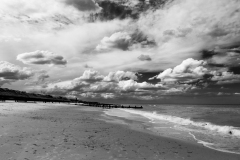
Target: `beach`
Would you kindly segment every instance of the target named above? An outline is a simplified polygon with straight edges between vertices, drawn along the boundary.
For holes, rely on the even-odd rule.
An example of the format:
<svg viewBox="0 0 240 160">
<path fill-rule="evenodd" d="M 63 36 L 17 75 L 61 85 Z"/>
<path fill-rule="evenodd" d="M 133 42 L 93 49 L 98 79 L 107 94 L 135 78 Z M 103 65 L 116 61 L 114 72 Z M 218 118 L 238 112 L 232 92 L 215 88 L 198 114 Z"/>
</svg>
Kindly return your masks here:
<svg viewBox="0 0 240 160">
<path fill-rule="evenodd" d="M 222 152 L 207 148 L 201 144 L 197 144 L 159 135 L 147 129 L 143 122 L 147 119 L 137 117 L 132 119 L 126 119 L 119 117 L 111 116 L 104 113 L 105 109 L 70 104 L 32 103 L 19 103 L 8 102 L 4 103 L 0 103 L 0 160 L 179 160 L 183 159 L 188 160 L 240 160 L 240 155 Z"/>
</svg>

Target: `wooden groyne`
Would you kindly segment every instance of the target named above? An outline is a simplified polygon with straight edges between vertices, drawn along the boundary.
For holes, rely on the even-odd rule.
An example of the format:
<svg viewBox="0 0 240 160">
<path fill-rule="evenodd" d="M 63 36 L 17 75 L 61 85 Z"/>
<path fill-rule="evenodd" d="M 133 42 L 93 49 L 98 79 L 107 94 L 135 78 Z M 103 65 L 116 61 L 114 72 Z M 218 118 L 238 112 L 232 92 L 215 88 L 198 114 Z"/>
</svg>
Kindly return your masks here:
<svg viewBox="0 0 240 160">
<path fill-rule="evenodd" d="M 83 102 L 85 103 L 81 103 L 81 105 L 95 107 L 100 107 L 106 109 L 118 108 L 133 109 L 143 109 L 143 107 L 141 106 L 131 106 L 129 105 L 127 106 L 115 104 L 108 104 L 96 102 Z"/>
</svg>

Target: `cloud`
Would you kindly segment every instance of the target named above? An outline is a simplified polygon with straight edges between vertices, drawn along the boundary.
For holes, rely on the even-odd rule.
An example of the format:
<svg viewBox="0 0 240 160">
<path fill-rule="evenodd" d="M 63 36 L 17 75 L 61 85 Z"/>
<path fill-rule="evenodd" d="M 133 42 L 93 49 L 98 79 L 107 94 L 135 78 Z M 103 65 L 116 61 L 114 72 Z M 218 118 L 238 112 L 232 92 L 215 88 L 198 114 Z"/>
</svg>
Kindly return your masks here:
<svg viewBox="0 0 240 160">
<path fill-rule="evenodd" d="M 45 42 L 38 38 L 50 38 L 49 35 L 51 36 L 53 35 L 59 38 L 58 32 L 66 29 L 70 27 L 81 25 L 88 22 L 90 13 L 81 11 L 76 8 L 71 4 L 75 4 L 80 3 L 85 4 L 89 4 L 94 3 L 90 0 L 51 0 L 46 1 L 42 0 L 2 0 L 0 6 L 1 14 L 0 12 L 1 19 L 1 23 L 6 25 L 1 27 L 0 32 L 1 32 L 0 41 L 21 41 L 25 42 L 27 37 L 30 42 L 34 43 L 33 39 L 36 38 L 43 43 Z M 69 5 L 65 3 L 68 1 L 70 3 Z M 83 7 L 87 7 L 82 5 Z"/>
<path fill-rule="evenodd" d="M 22 68 L 18 66 L 5 61 L 0 61 L 0 77 L 1 85 L 3 85 L 5 83 L 15 82 L 15 81 L 28 79 L 29 78 L 33 76 L 35 74 L 27 68 Z"/>
<path fill-rule="evenodd" d="M 7 80 L 3 78 L 0 77 L 0 87 L 5 84 L 10 84 L 10 83 L 15 81 L 11 80 Z"/>
<path fill-rule="evenodd" d="M 48 78 L 50 78 L 49 74 L 45 71 L 43 70 L 38 70 L 40 71 L 35 70 L 34 73 L 36 74 L 32 77 L 31 81 L 26 82 L 24 85 L 27 86 L 34 86 L 39 85 L 46 86 L 47 84 L 48 83 L 44 81 Z"/>
<path fill-rule="evenodd" d="M 240 22 L 238 21 L 239 17 L 240 2 L 232 0 L 228 2 L 224 0 L 213 0 L 209 3 L 202 0 L 181 0 L 177 1 L 171 1 L 167 3 L 159 9 L 148 10 L 146 13 L 142 13 L 138 21 L 138 29 L 147 36 L 151 38 L 156 42 L 157 46 L 155 51 L 154 60 L 160 63 L 163 62 L 174 65 L 185 59 L 190 57 L 194 58 L 198 58 L 201 56 L 200 52 L 205 49 L 213 49 L 216 47 L 224 47 L 239 44 L 240 32 Z M 159 67 L 167 66 L 161 65 Z"/>
<path fill-rule="evenodd" d="M 101 96 L 106 99 L 111 99 L 115 98 L 115 95 L 112 93 L 102 93 Z"/>
<path fill-rule="evenodd" d="M 240 48 L 224 49 L 218 48 L 214 50 L 214 55 L 213 55 L 207 59 L 208 63 L 210 63 L 214 65 L 221 65 L 230 67 L 234 67 L 239 66 L 240 60 Z"/>
<path fill-rule="evenodd" d="M 140 0 L 133 0 L 129 1 L 125 1 L 125 4 L 123 5 L 130 7 L 134 7 L 140 3 Z"/>
<path fill-rule="evenodd" d="M 158 84 L 162 84 L 161 88 L 165 88 L 164 90 L 160 90 L 161 94 L 171 93 L 184 93 L 191 92 L 191 90 L 202 89 L 202 93 L 205 90 L 209 90 L 212 86 L 212 88 L 218 88 L 220 91 L 221 85 L 229 85 L 236 84 L 240 83 L 240 75 L 228 71 L 228 68 L 222 68 L 220 69 L 208 64 L 207 61 L 201 60 L 195 60 L 191 58 L 185 60 L 179 65 L 178 65 L 172 69 L 172 68 L 167 69 L 162 72 L 158 75 L 151 78 L 149 79 L 154 79 L 156 78 L 161 80 Z"/>
<path fill-rule="evenodd" d="M 134 13 L 130 7 L 126 5 L 132 5 L 129 3 L 127 4 L 127 3 L 121 0 L 120 1 L 118 0 L 96 0 L 98 4 L 102 9 L 101 9 L 100 13 L 94 15 L 94 18 L 102 20 L 108 20 L 119 19 L 123 19 L 131 17 L 133 18 L 137 16 L 134 16 Z M 136 11 L 135 14 L 137 14 Z"/>
<path fill-rule="evenodd" d="M 155 88 L 155 86 L 146 82 L 139 83 L 133 80 L 127 80 L 125 81 L 120 81 L 118 84 L 120 88 L 124 91 L 135 91 L 139 89 L 150 88 Z"/>
<path fill-rule="evenodd" d="M 236 75 L 231 72 L 229 72 L 225 71 L 220 73 L 214 72 L 214 75 L 211 80 L 217 82 L 217 84 L 221 85 L 223 84 L 227 84 L 240 83 L 240 75 Z"/>
<path fill-rule="evenodd" d="M 104 76 L 104 81 L 114 81 L 118 82 L 122 80 L 129 80 L 127 79 L 137 80 L 137 78 L 136 73 L 131 72 L 127 71 L 128 72 L 121 71 L 117 71 L 115 72 L 110 72 L 105 78 Z"/>
<path fill-rule="evenodd" d="M 131 72 L 118 71 L 109 73 L 105 76 L 101 75 L 98 71 L 92 70 L 87 70 L 79 77 L 71 80 L 56 82 L 48 83 L 46 87 L 39 88 L 33 87 L 38 92 L 40 92 L 58 95 L 63 95 L 72 96 L 80 98 L 101 99 L 101 98 L 108 99 L 125 99 L 123 98 L 131 99 L 152 100 L 161 99 L 162 96 L 175 96 L 190 95 L 194 94 L 195 96 L 200 95 L 204 95 L 207 93 L 215 93 L 216 96 L 218 92 L 222 92 L 221 89 L 222 85 L 237 83 L 239 83 L 240 75 L 234 75 L 233 73 L 221 70 L 217 70 L 208 65 L 206 61 L 200 60 L 195 60 L 190 58 L 183 61 L 183 62 L 172 69 L 167 69 L 158 75 L 157 76 L 158 79 L 162 79 L 158 83 L 154 84 L 145 81 L 143 82 L 137 82 L 138 78 L 135 73 Z M 219 89 L 211 89 L 211 87 L 217 88 Z"/>
<path fill-rule="evenodd" d="M 96 3 L 92 0 L 65 0 L 65 2 L 66 4 L 74 6 L 76 8 L 81 11 L 95 11 L 100 9 L 100 8 L 97 3 Z"/>
<path fill-rule="evenodd" d="M 97 98 L 98 97 L 107 98 L 121 97 L 121 94 L 125 95 L 128 92 L 132 92 L 139 91 L 151 88 L 158 88 L 158 86 L 145 82 L 140 83 L 136 82 L 137 78 L 136 74 L 132 72 L 126 72 L 122 71 L 112 72 L 110 73 L 106 76 L 105 77 L 98 72 L 93 70 L 86 70 L 81 76 L 72 80 L 64 81 L 53 83 L 51 83 L 47 84 L 47 87 L 41 88 L 29 88 L 32 90 L 37 90 L 42 92 L 54 94 L 58 95 L 68 95 L 74 93 L 75 96 L 79 96 L 83 95 L 84 97 L 87 96 L 92 95 L 89 97 L 93 97 Z"/>
<path fill-rule="evenodd" d="M 117 83 L 109 82 L 96 82 L 98 83 L 91 84 L 89 88 L 85 88 L 84 91 L 87 92 L 102 93 L 112 93 L 117 92 L 118 88 Z"/>
<path fill-rule="evenodd" d="M 151 61 L 152 60 L 150 56 L 148 55 L 143 55 L 143 54 L 139 56 L 138 59 L 142 61 Z"/>
<path fill-rule="evenodd" d="M 100 75 L 99 72 L 92 70 L 86 70 L 80 77 L 65 81 L 55 82 L 48 83 L 46 87 L 42 88 L 43 87 L 38 88 L 34 87 L 35 88 L 29 88 L 29 90 L 39 92 L 43 92 L 51 94 L 60 95 L 67 95 L 74 92 L 75 94 L 79 94 L 87 92 L 93 92 L 91 91 L 97 92 L 101 92 L 99 91 L 104 90 L 105 87 L 109 88 L 109 86 L 105 86 L 101 84 L 101 86 L 99 85 L 94 85 L 99 83 L 97 82 L 101 82 L 103 80 L 104 76 Z"/>
<path fill-rule="evenodd" d="M 78 78 L 74 79 L 74 81 L 81 81 L 94 82 L 103 80 L 104 76 L 100 75 L 98 71 L 90 70 L 85 70 L 83 74 L 83 75 Z"/>
<path fill-rule="evenodd" d="M 101 41 L 101 42 L 96 48 L 97 51 L 108 51 L 112 49 L 116 49 L 127 50 L 130 44 L 131 37 L 130 36 L 127 32 L 117 32 L 113 34 L 109 37 L 104 37 Z"/>
<path fill-rule="evenodd" d="M 44 82 L 45 80 L 46 79 L 50 77 L 47 73 L 43 73 L 38 76 L 38 81 Z"/>
<path fill-rule="evenodd" d="M 178 65 L 172 69 L 171 68 L 167 69 L 158 75 L 156 78 L 161 79 L 161 82 L 182 81 L 186 82 L 189 81 L 195 80 L 201 78 L 206 74 L 209 72 L 207 68 L 203 67 L 207 64 L 205 61 L 201 60 L 195 60 L 191 58 L 185 60 L 179 65 Z"/>
<path fill-rule="evenodd" d="M 0 6 L 1 11 L 0 15 L 4 15 L 1 20 L 4 20 L 10 22 L 20 22 L 32 24 L 37 24 L 45 21 L 49 19 L 53 18 L 52 20 L 58 16 L 67 17 L 71 20 L 75 20 L 81 16 L 82 16 L 81 12 L 73 7 L 74 6 L 66 5 L 63 0 L 50 0 L 46 1 L 42 0 L 2 0 Z"/>
<path fill-rule="evenodd" d="M 54 53 L 47 51 L 42 51 L 36 50 L 38 51 L 32 52 L 19 54 L 17 57 L 17 59 L 25 64 L 40 65 L 50 64 L 55 65 L 66 65 L 67 63 L 67 62 L 62 56 L 54 54 Z"/>
<path fill-rule="evenodd" d="M 107 0 L 110 1 L 113 3 L 117 4 L 121 6 L 122 5 L 128 7 L 134 7 L 140 3 L 140 0 L 133 0 L 129 1 L 115 0 Z M 103 2 L 106 0 L 96 0 L 100 2 L 103 1 Z"/>
</svg>

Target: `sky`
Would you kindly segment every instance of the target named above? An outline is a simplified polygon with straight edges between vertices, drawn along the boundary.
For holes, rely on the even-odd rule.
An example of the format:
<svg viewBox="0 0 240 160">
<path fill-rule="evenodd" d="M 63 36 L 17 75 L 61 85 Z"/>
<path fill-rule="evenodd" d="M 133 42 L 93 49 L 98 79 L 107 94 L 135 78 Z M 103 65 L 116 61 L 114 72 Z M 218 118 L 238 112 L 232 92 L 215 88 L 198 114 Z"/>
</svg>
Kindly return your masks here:
<svg viewBox="0 0 240 160">
<path fill-rule="evenodd" d="M 1 0 L 0 7 L 0 87 L 30 92 L 77 98 L 83 100 L 117 103 L 152 103 L 217 104 L 240 104 L 240 0 L 234 0 L 113 0 Z"/>
</svg>

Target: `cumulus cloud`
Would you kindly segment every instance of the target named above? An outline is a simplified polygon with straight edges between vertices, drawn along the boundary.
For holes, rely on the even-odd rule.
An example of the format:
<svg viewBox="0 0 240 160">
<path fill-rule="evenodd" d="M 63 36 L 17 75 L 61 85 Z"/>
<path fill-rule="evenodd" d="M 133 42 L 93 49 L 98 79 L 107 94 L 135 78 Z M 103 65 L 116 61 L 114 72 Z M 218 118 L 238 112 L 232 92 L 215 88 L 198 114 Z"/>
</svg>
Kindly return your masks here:
<svg viewBox="0 0 240 160">
<path fill-rule="evenodd" d="M 120 81 L 118 84 L 120 88 L 124 91 L 135 91 L 139 89 L 150 88 L 155 88 L 155 86 L 146 82 L 139 83 L 133 80 L 128 80 L 126 81 Z"/>
<path fill-rule="evenodd" d="M 115 95 L 112 93 L 102 93 L 101 96 L 105 99 L 111 99 L 115 98 Z"/>
<path fill-rule="evenodd" d="M 22 68 L 18 66 L 5 61 L 0 61 L 0 78 L 1 84 L 13 82 L 19 80 L 24 80 L 29 78 L 33 76 L 35 74 L 32 71 L 27 68 Z"/>
<path fill-rule="evenodd" d="M 125 71 L 117 71 L 115 72 L 110 72 L 105 78 L 104 76 L 104 81 L 116 81 L 118 82 L 122 80 L 129 80 L 127 79 L 137 80 L 137 78 L 136 73 L 134 73 L 129 71 L 123 72 Z"/>
<path fill-rule="evenodd" d="M 32 52 L 19 54 L 16 59 L 26 64 L 43 65 L 47 64 L 58 65 L 66 65 L 67 63 L 67 62 L 62 56 L 54 54 L 54 53 L 47 51 L 42 51 L 36 50 L 38 51 Z"/>
<path fill-rule="evenodd" d="M 216 70 L 210 66 L 208 66 L 207 62 L 202 60 L 196 60 L 189 58 L 178 65 L 172 69 L 167 69 L 155 77 L 162 80 L 156 84 L 152 84 L 149 82 L 138 82 L 138 78 L 135 73 L 131 72 L 126 72 L 122 71 L 112 72 L 105 76 L 101 75 L 98 71 L 92 70 L 86 70 L 80 77 L 70 80 L 50 83 L 45 87 L 38 90 L 47 93 L 58 95 L 73 95 L 77 97 L 98 99 L 99 98 L 110 99 L 127 98 L 133 98 L 145 100 L 152 100 L 161 98 L 161 96 L 182 95 L 186 95 L 194 93 L 196 95 L 200 94 L 194 92 L 203 89 L 208 89 L 207 87 L 212 84 L 221 86 L 221 85 L 226 84 L 239 83 L 240 75 L 234 75 L 232 72 Z"/>
<path fill-rule="evenodd" d="M 85 88 L 84 91 L 98 93 L 112 93 L 117 91 L 118 90 L 117 85 L 116 83 L 110 82 L 96 82 L 98 83 L 91 84 L 89 88 Z"/>
<path fill-rule="evenodd" d="M 126 32 L 117 32 L 113 34 L 109 37 L 104 37 L 101 41 L 101 42 L 96 48 L 97 51 L 107 51 L 112 49 L 116 49 L 127 50 L 129 46 L 131 38 L 129 34 Z"/>
<path fill-rule="evenodd" d="M 233 84 L 240 83 L 240 75 L 228 71 L 228 68 L 223 68 L 219 69 L 208 64 L 206 61 L 202 60 L 195 60 L 191 58 L 185 60 L 179 65 L 178 65 L 172 69 L 172 68 L 167 69 L 162 72 L 158 75 L 149 79 L 153 79 L 155 78 L 160 79 L 159 85 L 160 84 L 162 84 L 162 87 L 166 89 L 164 90 L 165 91 L 161 90 L 161 94 L 178 93 L 185 93 L 189 91 L 198 89 L 203 88 L 207 88 L 212 85 L 215 85 L 215 87 L 220 89 L 220 87 L 216 87 L 216 85 L 220 85 Z"/>
<path fill-rule="evenodd" d="M 121 95 L 125 95 L 129 92 L 137 92 L 142 91 L 146 89 L 146 91 L 151 88 L 157 88 L 160 86 L 156 85 L 155 85 L 145 82 L 138 83 L 137 81 L 137 77 L 135 73 L 129 72 L 119 71 L 110 73 L 106 76 L 105 77 L 98 72 L 93 70 L 86 70 L 83 74 L 83 75 L 79 77 L 72 80 L 64 81 L 53 83 L 51 83 L 47 84 L 47 87 L 37 89 L 40 91 L 47 93 L 56 94 L 64 95 L 62 94 L 68 95 L 74 93 L 75 96 L 89 96 L 93 98 L 95 95 L 95 98 L 99 97 L 106 98 L 112 98 L 121 97 Z"/>
<path fill-rule="evenodd" d="M 100 75 L 99 72 L 92 70 L 88 70 L 84 71 L 83 75 L 77 78 L 70 80 L 65 81 L 53 82 L 48 83 L 46 87 L 42 88 L 28 88 L 31 90 L 39 92 L 39 91 L 43 92 L 48 93 L 59 95 L 65 95 L 69 94 L 73 92 L 80 94 L 84 92 L 93 92 L 91 91 L 97 92 L 104 89 L 103 88 L 106 86 L 95 86 L 94 88 L 94 85 L 103 80 L 104 76 Z"/>
<path fill-rule="evenodd" d="M 152 60 L 150 56 L 148 55 L 143 55 L 143 54 L 139 56 L 138 59 L 142 61 L 151 61 Z"/>
<path fill-rule="evenodd" d="M 74 79 L 74 81 L 85 81 L 94 82 L 103 80 L 104 76 L 100 75 L 98 71 L 92 70 L 85 70 L 83 74 L 83 75 L 78 78 Z"/>
<path fill-rule="evenodd" d="M 156 78 L 161 79 L 162 82 L 173 81 L 190 81 L 201 78 L 210 71 L 206 68 L 203 66 L 206 65 L 206 62 L 202 60 L 195 60 L 191 58 L 188 59 L 184 60 L 181 64 L 177 66 L 172 69 L 171 68 L 167 69 L 158 75 Z"/>
</svg>

